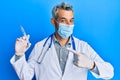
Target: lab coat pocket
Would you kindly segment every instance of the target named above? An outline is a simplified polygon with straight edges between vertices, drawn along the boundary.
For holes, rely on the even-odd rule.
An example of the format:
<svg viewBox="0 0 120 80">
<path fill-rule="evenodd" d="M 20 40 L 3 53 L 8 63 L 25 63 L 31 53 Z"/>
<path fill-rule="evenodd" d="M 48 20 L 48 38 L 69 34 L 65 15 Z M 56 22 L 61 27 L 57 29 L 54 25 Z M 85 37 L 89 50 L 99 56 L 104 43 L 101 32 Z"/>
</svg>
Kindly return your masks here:
<svg viewBox="0 0 120 80">
<path fill-rule="evenodd" d="M 36 74 L 35 74 L 37 79 L 39 80 L 43 79 L 44 80 L 46 76 L 45 74 L 47 73 L 47 69 L 45 64 L 43 63 L 40 64 L 38 63 L 37 62 L 35 70 Z"/>
<path fill-rule="evenodd" d="M 86 79 L 87 77 L 87 71 L 89 71 L 85 68 L 80 68 L 73 64 L 72 75 L 73 73 L 76 79 L 88 80 Z"/>
</svg>

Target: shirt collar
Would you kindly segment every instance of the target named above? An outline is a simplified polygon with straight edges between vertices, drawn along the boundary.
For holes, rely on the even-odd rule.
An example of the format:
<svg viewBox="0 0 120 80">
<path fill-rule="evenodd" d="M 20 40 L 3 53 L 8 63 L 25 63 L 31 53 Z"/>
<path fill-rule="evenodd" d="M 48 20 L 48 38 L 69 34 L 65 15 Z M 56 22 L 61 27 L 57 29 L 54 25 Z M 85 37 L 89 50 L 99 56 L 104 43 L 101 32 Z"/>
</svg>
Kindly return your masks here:
<svg viewBox="0 0 120 80">
<path fill-rule="evenodd" d="M 72 43 L 71 36 L 69 40 L 65 45 L 66 46 L 71 46 Z M 56 38 L 54 34 L 53 36 L 53 41 L 54 43 L 58 43 L 60 46 L 60 43 Z"/>
</svg>

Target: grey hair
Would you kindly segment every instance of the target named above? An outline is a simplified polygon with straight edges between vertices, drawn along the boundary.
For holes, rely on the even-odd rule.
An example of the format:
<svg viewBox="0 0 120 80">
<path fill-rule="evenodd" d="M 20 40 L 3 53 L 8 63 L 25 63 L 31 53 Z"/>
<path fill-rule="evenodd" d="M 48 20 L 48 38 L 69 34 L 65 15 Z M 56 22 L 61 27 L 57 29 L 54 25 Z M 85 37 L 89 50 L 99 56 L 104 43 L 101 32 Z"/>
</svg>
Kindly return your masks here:
<svg viewBox="0 0 120 80">
<path fill-rule="evenodd" d="M 58 9 L 69 10 L 67 11 L 72 10 L 73 12 L 73 8 L 72 5 L 68 4 L 64 2 L 63 2 L 59 4 L 54 7 L 53 6 L 52 13 L 52 17 L 55 19 L 59 18 L 58 17 Z"/>
</svg>

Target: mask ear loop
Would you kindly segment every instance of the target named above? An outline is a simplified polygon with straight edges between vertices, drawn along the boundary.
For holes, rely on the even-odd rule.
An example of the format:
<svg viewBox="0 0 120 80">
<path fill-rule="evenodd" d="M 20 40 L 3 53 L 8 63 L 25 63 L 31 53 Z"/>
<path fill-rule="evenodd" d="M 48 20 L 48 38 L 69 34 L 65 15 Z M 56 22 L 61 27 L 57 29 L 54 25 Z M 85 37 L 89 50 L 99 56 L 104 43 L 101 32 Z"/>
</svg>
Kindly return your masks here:
<svg viewBox="0 0 120 80">
<path fill-rule="evenodd" d="M 59 22 L 56 19 L 54 20 L 56 23 L 55 23 L 55 28 L 57 32 L 57 30 L 59 29 L 59 27 L 56 27 L 56 26 L 59 26 Z M 57 23 L 57 24 L 56 24 Z"/>
</svg>

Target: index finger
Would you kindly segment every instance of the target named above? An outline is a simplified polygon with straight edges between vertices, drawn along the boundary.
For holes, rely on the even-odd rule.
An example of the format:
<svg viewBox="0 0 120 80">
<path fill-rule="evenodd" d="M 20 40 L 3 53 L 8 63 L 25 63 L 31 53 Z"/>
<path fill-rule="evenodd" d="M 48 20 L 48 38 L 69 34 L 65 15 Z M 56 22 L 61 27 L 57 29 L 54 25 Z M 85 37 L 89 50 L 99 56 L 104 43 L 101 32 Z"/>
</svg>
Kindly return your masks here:
<svg viewBox="0 0 120 80">
<path fill-rule="evenodd" d="M 67 50 L 77 55 L 81 55 L 76 51 L 74 50 L 69 48 L 66 48 Z"/>
<path fill-rule="evenodd" d="M 23 36 L 23 39 L 26 40 L 27 40 L 28 43 L 30 43 L 29 39 L 30 37 L 30 35 Z"/>
</svg>

